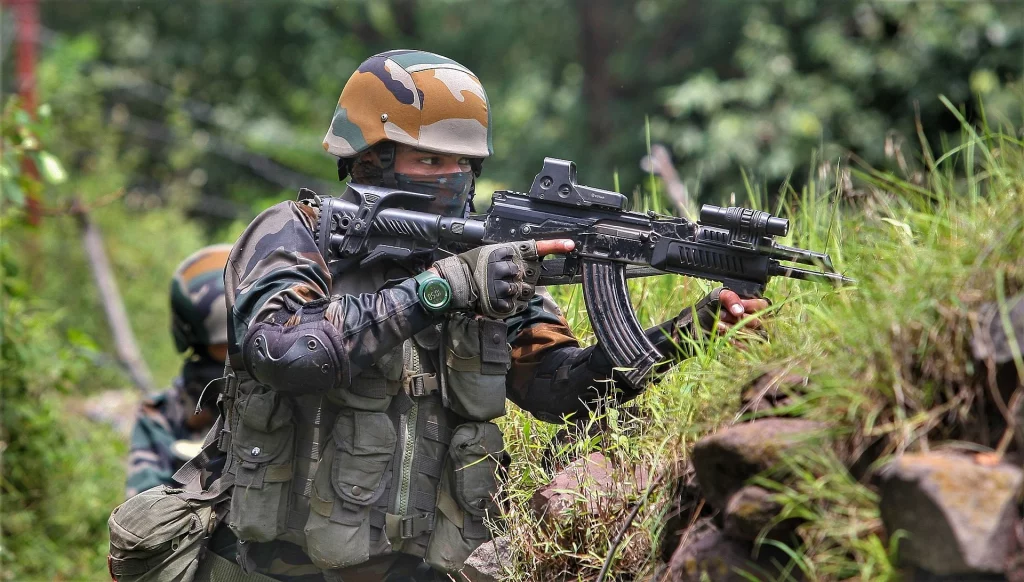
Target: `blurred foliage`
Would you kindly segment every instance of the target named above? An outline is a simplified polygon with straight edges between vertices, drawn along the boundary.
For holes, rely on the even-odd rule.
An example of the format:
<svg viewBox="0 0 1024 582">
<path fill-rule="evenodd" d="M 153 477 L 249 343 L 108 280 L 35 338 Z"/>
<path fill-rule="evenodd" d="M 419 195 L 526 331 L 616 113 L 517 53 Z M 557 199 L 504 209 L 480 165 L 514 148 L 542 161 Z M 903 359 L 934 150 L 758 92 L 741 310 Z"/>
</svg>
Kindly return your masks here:
<svg viewBox="0 0 1024 582">
<path fill-rule="evenodd" d="M 812 149 L 824 150 L 824 158 L 834 160 L 851 152 L 873 165 L 883 164 L 892 153 L 894 140 L 916 139 L 915 119 L 920 118 L 924 135 L 936 149 L 944 133 L 960 131 L 957 119 L 938 101 L 939 94 L 967 107 L 968 119 L 974 119 L 981 102 L 993 123 L 1019 127 L 1024 111 L 1024 4 L 1005 2 L 817 2 L 806 0 L 782 3 L 743 3 L 742 37 L 731 53 L 707 64 L 680 85 L 664 90 L 667 115 L 651 125 L 654 139 L 670 143 L 682 163 L 682 173 L 689 178 L 743 192 L 736 167 L 750 168 L 759 179 L 776 184 L 792 174 L 802 175 Z"/>
<path fill-rule="evenodd" d="M 120 484 L 125 479 L 121 461 L 128 448 L 110 429 L 69 422 L 65 397 L 75 393 L 87 377 L 101 374 L 91 357 L 99 354 L 93 340 L 74 327 L 75 313 L 57 302 L 40 297 L 23 268 L 25 248 L 7 235 L 0 239 L 0 289 L 3 317 L 0 327 L 0 392 L 0 449 L 3 470 L 0 480 L 3 512 L 0 552 L 0 580 L 99 579 L 103 576 L 106 548 L 106 518 L 120 497 Z M 0 218 L 0 229 L 7 233 L 13 225 L 26 219 L 24 194 L 39 197 L 51 185 L 63 182 L 62 165 L 47 149 L 45 123 L 34 121 L 15 99 L 5 104 L 3 119 L 3 149 L 4 203 Z M 25 159 L 34 160 L 39 167 L 38 175 L 23 165 Z"/>
<path fill-rule="evenodd" d="M 462 61 L 481 77 L 493 104 L 496 152 L 484 174 L 498 186 L 526 189 L 545 155 L 577 160 L 582 181 L 609 188 L 615 171 L 627 192 L 643 182 L 638 162 L 646 151 L 644 117 L 650 115 L 653 140 L 671 145 L 688 186 L 701 185 L 704 200 L 721 202 L 741 187 L 740 170 L 749 170 L 773 189 L 789 174 L 802 178 L 811 149 L 824 147 L 829 160 L 850 151 L 871 163 L 884 163 L 887 137 L 894 132 L 913 138 L 917 111 L 935 149 L 944 131 L 957 132 L 958 123 L 937 101 L 940 93 L 968 106 L 969 118 L 980 95 L 993 118 L 1012 121 L 1021 119 L 1024 8 L 1018 3 L 989 0 L 966 2 L 828 2 L 824 0 L 754 3 L 738 0 L 637 0 L 629 3 L 610 0 L 495 0 L 485 3 L 462 0 L 361 0 L 247 3 L 188 0 L 168 5 L 144 3 L 126 11 L 122 2 L 42 2 L 48 48 L 74 42 L 89 48 L 76 73 L 68 69 L 71 63 L 50 67 L 50 76 L 77 75 L 102 93 L 110 132 L 138 147 L 139 171 L 131 174 L 127 187 L 168 200 L 184 190 L 202 194 L 185 206 L 215 227 L 227 219 L 243 219 L 305 185 L 323 192 L 335 190 L 333 160 L 319 147 L 343 84 L 359 62 L 374 52 L 400 47 L 429 49 Z"/>
</svg>

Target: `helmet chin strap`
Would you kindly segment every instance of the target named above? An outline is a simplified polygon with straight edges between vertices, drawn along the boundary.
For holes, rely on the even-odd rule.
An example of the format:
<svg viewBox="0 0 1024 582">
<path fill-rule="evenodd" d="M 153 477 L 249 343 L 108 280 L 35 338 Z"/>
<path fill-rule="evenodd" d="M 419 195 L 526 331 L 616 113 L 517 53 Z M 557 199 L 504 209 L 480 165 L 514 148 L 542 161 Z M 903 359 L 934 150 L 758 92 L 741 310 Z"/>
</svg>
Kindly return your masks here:
<svg viewBox="0 0 1024 582">
<path fill-rule="evenodd" d="M 382 173 L 381 180 L 381 186 L 389 188 L 397 188 L 397 182 L 394 165 L 396 148 L 395 143 L 391 142 L 384 142 L 377 145 L 375 149 L 379 160 Z"/>
</svg>

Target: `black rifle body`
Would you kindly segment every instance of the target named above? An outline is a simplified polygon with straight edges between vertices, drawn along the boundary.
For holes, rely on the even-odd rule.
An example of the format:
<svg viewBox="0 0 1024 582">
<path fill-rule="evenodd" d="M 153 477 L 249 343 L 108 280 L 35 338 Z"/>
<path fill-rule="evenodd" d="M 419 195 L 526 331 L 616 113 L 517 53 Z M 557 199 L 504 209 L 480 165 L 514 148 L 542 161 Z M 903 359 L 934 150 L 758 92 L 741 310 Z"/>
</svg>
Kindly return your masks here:
<svg viewBox="0 0 1024 582">
<path fill-rule="evenodd" d="M 423 198 L 421 194 L 350 183 L 345 196 L 352 199 L 322 197 L 317 236 L 318 246 L 329 264 L 370 264 L 382 258 L 402 258 L 434 249 L 448 241 L 472 245 L 482 245 L 523 240 L 572 239 L 577 245 L 571 254 L 542 260 L 539 285 L 583 284 L 584 300 L 598 340 L 627 383 L 639 385 L 662 357 L 646 337 L 631 305 L 625 279 L 670 273 L 717 281 L 746 298 L 761 296 L 772 275 L 839 283 L 849 280 L 836 273 L 827 254 L 778 245 L 772 237 L 786 235 L 789 221 L 759 211 L 736 207 L 725 209 L 705 204 L 699 223 L 677 217 L 628 211 L 624 195 L 576 184 L 574 163 L 548 158 L 529 192 L 495 191 L 488 213 L 464 218 L 451 218 L 397 208 L 405 200 Z M 782 265 L 780 260 L 818 266 L 821 271 Z"/>
</svg>

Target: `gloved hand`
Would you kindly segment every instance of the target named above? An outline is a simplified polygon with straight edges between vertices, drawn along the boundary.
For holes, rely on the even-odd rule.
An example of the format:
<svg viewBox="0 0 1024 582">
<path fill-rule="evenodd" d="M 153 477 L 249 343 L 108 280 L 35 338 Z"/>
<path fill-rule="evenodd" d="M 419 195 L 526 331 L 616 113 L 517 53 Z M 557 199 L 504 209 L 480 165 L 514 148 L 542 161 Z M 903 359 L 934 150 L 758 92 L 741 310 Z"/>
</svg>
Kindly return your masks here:
<svg viewBox="0 0 1024 582">
<path fill-rule="evenodd" d="M 490 318 L 504 319 L 522 311 L 534 294 L 535 286 L 540 274 L 540 257 L 535 240 L 496 244 L 476 248 L 465 253 L 446 258 L 434 263 L 433 268 L 447 280 L 452 289 L 451 307 L 455 309 L 468 309 Z"/>
</svg>

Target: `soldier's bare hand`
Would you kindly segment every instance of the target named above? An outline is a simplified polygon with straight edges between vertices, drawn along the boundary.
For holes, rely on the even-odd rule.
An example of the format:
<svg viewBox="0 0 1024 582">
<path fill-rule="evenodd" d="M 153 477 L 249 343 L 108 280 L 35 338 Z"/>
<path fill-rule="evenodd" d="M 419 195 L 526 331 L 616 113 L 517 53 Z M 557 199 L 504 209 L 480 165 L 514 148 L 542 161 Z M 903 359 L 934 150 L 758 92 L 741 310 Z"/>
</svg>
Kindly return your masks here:
<svg viewBox="0 0 1024 582">
<path fill-rule="evenodd" d="M 743 319 L 762 311 L 768 308 L 769 304 L 767 300 L 759 298 L 751 299 L 742 299 L 734 291 L 727 289 L 722 289 L 719 295 L 719 300 L 721 307 L 719 330 L 723 332 L 736 325 Z M 748 329 L 757 330 L 764 326 L 759 317 L 751 317 L 743 326 Z"/>
</svg>

